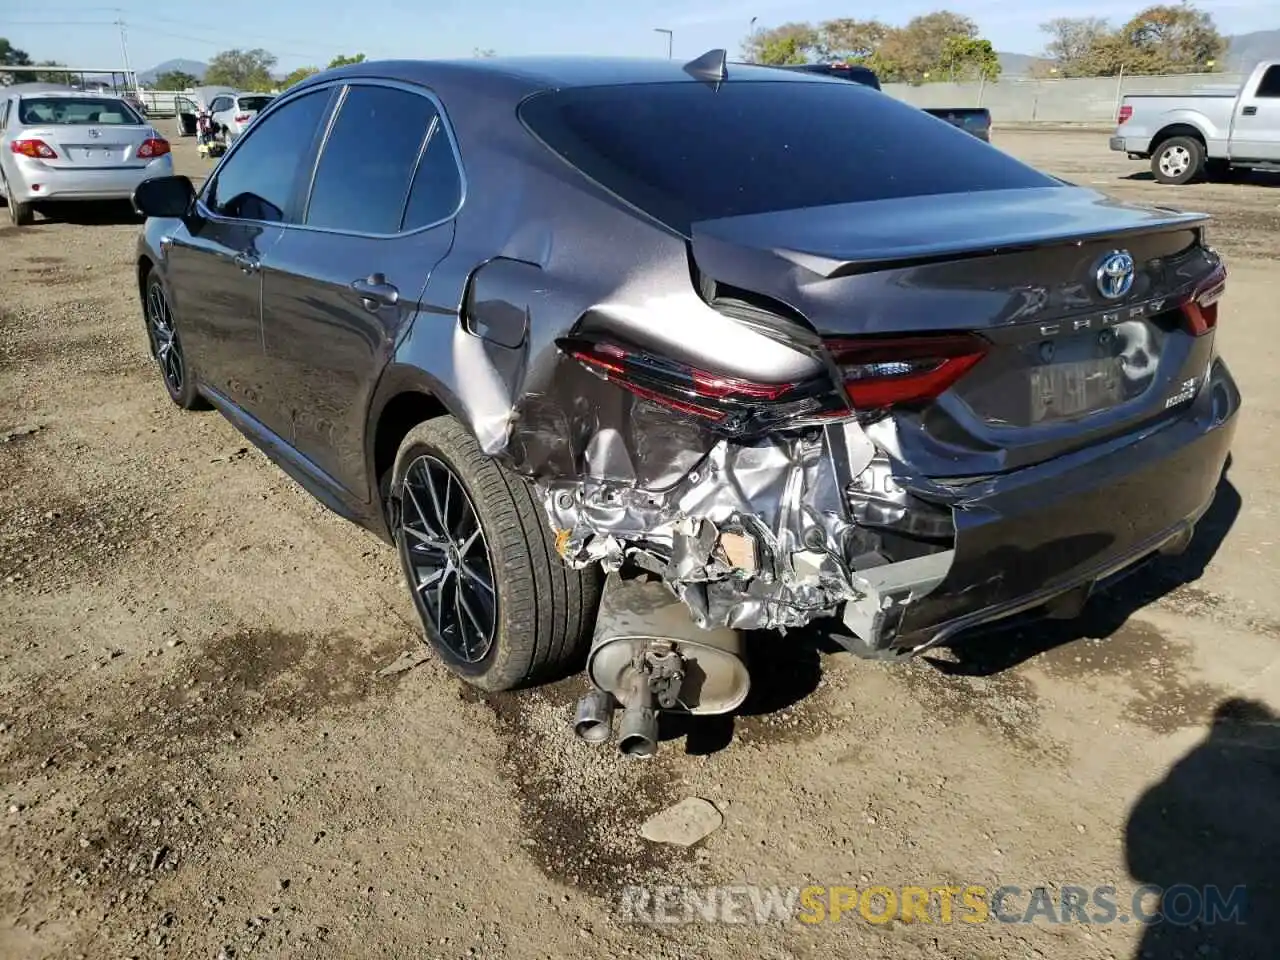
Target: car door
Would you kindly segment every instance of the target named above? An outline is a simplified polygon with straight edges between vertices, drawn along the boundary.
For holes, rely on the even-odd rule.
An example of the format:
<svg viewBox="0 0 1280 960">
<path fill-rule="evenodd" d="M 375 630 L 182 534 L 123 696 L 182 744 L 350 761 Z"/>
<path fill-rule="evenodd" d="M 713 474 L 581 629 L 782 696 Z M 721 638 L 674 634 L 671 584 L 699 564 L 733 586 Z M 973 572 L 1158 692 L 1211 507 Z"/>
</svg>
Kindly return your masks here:
<svg viewBox="0 0 1280 960">
<path fill-rule="evenodd" d="M 1280 65 L 1272 65 L 1264 73 L 1253 93 L 1241 96 L 1236 105 L 1237 113 L 1233 124 L 1231 144 L 1231 158 L 1237 160 L 1255 160 L 1280 162 Z"/>
<path fill-rule="evenodd" d="M 424 89 L 401 84 L 359 81 L 344 87 L 317 163 L 301 226 L 288 228 L 263 262 L 263 329 L 266 354 L 276 371 L 270 425 L 327 480 L 362 502 L 370 502 L 364 458 L 365 417 L 379 375 L 416 312 L 429 275 L 453 244 L 453 218 L 462 200 L 462 175 L 454 141 L 439 103 Z"/>
<path fill-rule="evenodd" d="M 170 298 L 184 343 L 187 358 L 202 383 L 255 417 L 264 396 L 263 383 L 269 375 L 264 366 L 261 327 L 261 260 L 280 238 L 284 223 L 299 212 L 301 195 L 329 105 L 331 91 L 320 89 L 295 97 L 270 113 L 220 163 L 202 190 L 194 215 L 168 237 L 166 259 Z"/>
<path fill-rule="evenodd" d="M 215 129 L 229 125 L 230 121 L 229 111 L 233 109 L 234 101 L 230 96 L 218 96 L 210 103 L 209 112 Z"/>
</svg>

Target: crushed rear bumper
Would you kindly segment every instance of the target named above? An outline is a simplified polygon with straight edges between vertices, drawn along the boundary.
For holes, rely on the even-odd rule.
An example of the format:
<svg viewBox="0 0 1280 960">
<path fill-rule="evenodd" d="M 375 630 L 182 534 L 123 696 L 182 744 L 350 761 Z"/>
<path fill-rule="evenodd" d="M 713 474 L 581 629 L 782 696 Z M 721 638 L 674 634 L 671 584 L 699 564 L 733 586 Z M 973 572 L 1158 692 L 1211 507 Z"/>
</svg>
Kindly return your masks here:
<svg viewBox="0 0 1280 960">
<path fill-rule="evenodd" d="M 1204 388 L 1178 419 L 1155 426 L 1147 433 L 978 483 L 954 503 L 956 538 L 950 569 L 934 589 L 880 618 L 877 637 L 861 637 L 872 647 L 908 655 L 943 642 L 961 631 L 1041 607 L 1076 590 L 1087 596 L 1088 588 L 1159 552 L 1179 549 L 1187 543 L 1196 522 L 1212 503 L 1233 439 L 1241 396 L 1223 361 L 1215 359 Z"/>
</svg>

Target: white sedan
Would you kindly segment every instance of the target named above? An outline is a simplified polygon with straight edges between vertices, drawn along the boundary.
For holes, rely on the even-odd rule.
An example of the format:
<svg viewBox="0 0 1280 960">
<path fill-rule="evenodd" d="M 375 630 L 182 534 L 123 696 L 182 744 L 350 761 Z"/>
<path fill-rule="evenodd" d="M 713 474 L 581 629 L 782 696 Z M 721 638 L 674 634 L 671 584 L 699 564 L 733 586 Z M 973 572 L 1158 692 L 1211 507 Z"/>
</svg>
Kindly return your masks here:
<svg viewBox="0 0 1280 960">
<path fill-rule="evenodd" d="M 147 178 L 172 175 L 173 165 L 169 142 L 122 98 L 108 95 L 80 93 L 71 91 L 8 92 L 0 88 L 0 196 L 7 204 L 11 222 L 17 227 L 31 224 L 36 207 L 73 201 L 130 200 L 137 185 Z"/>
</svg>

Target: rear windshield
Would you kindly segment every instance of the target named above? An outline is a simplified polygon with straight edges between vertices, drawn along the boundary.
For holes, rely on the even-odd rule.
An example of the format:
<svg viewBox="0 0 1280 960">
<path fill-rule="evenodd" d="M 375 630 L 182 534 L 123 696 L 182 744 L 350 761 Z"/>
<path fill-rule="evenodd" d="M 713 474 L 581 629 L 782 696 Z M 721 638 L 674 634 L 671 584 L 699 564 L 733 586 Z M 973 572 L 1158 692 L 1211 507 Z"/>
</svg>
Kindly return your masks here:
<svg viewBox="0 0 1280 960">
<path fill-rule="evenodd" d="M 237 101 L 239 110 L 250 111 L 261 111 L 273 98 L 269 96 L 252 96 L 248 97 L 240 97 Z"/>
<path fill-rule="evenodd" d="M 142 122 L 135 110 L 122 100 L 115 98 L 96 98 L 66 97 L 28 98 L 24 97 L 19 104 L 19 120 L 24 125 L 75 124 L 118 125 L 130 125 Z"/>
<path fill-rule="evenodd" d="M 808 207 L 906 197 L 1034 187 L 1053 187 L 1061 184 L 958 129 L 857 83 L 825 81 L 729 81 L 718 88 L 700 81 L 576 88 L 536 95 L 521 105 L 521 116 L 530 130 L 572 165 L 620 197 L 684 235 L 698 221 Z"/>
</svg>

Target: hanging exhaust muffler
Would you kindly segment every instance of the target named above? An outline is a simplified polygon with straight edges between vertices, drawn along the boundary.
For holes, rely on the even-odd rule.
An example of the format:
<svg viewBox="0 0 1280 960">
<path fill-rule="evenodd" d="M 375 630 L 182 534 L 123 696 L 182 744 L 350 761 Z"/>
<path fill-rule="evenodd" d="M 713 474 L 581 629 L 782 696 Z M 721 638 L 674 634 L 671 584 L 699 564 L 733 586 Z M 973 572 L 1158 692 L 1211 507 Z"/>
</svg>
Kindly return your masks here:
<svg viewBox="0 0 1280 960">
<path fill-rule="evenodd" d="M 694 624 L 687 609 L 657 578 L 624 579 L 614 572 L 606 579 L 587 667 L 594 690 L 580 701 L 574 729 L 578 736 L 593 743 L 607 739 L 613 704 L 622 706 L 618 735 L 619 750 L 631 756 L 651 756 L 657 748 L 659 710 L 697 714 L 719 714 L 733 711 L 746 699 L 750 685 L 741 633 L 728 628 L 704 629 Z"/>
</svg>

